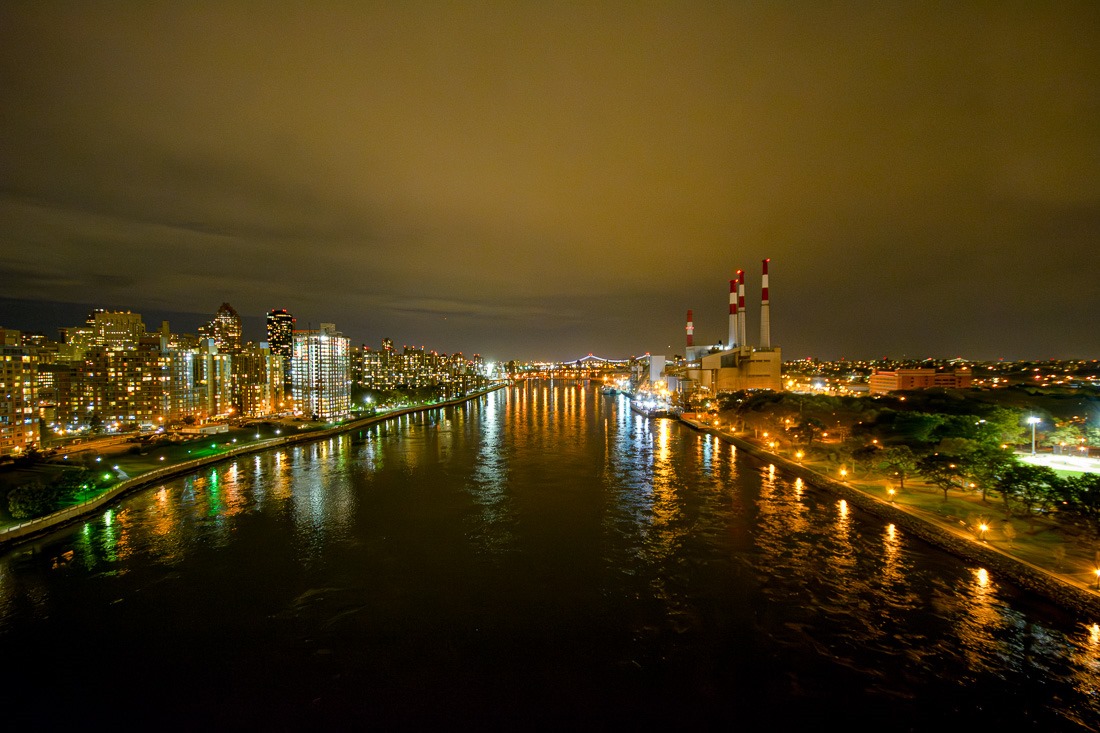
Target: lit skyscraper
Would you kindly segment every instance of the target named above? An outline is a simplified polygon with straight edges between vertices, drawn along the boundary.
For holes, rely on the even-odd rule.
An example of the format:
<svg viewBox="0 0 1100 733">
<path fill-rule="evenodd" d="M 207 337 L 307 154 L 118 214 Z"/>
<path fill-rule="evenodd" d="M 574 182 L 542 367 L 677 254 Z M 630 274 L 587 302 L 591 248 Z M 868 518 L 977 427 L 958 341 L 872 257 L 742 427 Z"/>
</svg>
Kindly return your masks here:
<svg viewBox="0 0 1100 733">
<path fill-rule="evenodd" d="M 327 420 L 346 416 L 350 410 L 350 341 L 339 333 L 331 323 L 322 323 L 319 330 L 294 331 L 292 366 L 292 393 L 296 409 L 308 417 Z"/>
<path fill-rule="evenodd" d="M 284 383 L 289 384 L 291 380 L 291 361 L 293 353 L 293 334 L 295 319 L 286 309 L 273 309 L 266 315 L 267 341 L 272 353 L 282 356 L 284 372 Z"/>
<path fill-rule="evenodd" d="M 225 353 L 235 353 L 240 350 L 242 329 L 240 316 L 237 312 L 229 303 L 225 302 L 219 308 L 212 321 L 199 328 L 200 336 L 214 339 L 219 351 Z"/>
</svg>

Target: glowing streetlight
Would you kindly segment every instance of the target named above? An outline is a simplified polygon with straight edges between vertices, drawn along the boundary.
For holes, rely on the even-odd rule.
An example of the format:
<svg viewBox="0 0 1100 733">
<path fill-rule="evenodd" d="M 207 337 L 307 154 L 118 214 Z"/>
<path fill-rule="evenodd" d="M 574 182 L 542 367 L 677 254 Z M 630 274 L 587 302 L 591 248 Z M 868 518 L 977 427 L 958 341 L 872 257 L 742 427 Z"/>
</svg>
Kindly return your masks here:
<svg viewBox="0 0 1100 733">
<path fill-rule="evenodd" d="M 894 501 L 894 497 L 896 492 L 894 488 L 888 488 L 888 491 L 889 499 L 892 503 Z"/>
<path fill-rule="evenodd" d="M 1031 454 L 1034 456 L 1036 452 L 1036 429 L 1035 427 L 1037 423 L 1041 422 L 1040 418 L 1033 416 L 1027 418 L 1027 422 L 1031 424 L 1032 432 L 1032 441 Z"/>
<path fill-rule="evenodd" d="M 989 528 L 988 524 L 982 523 L 979 526 L 980 534 L 980 538 L 983 542 L 985 539 L 985 534 Z"/>
<path fill-rule="evenodd" d="M 841 467 L 840 471 L 840 475 L 842 479 L 842 480 L 846 479 L 847 473 L 848 473 L 846 469 Z"/>
</svg>

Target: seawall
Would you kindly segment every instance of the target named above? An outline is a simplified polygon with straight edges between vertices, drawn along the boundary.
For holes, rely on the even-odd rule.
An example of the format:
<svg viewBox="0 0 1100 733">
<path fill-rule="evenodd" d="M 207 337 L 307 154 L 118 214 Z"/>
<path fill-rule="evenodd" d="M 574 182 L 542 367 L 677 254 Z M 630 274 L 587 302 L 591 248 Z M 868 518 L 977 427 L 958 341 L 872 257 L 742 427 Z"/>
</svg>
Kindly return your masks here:
<svg viewBox="0 0 1100 733">
<path fill-rule="evenodd" d="M 961 558 L 981 565 L 1004 575 L 1020 586 L 1037 593 L 1059 605 L 1100 621 L 1100 596 L 1092 590 L 981 541 L 965 531 L 949 529 L 946 524 L 868 494 L 842 482 L 830 478 L 801 464 L 768 452 L 749 442 L 727 433 L 723 433 L 688 418 L 681 417 L 679 421 L 695 430 L 711 434 L 762 461 L 773 464 L 783 471 L 801 479 L 809 486 L 835 494 L 867 513 L 890 522 L 932 544 Z"/>
</svg>

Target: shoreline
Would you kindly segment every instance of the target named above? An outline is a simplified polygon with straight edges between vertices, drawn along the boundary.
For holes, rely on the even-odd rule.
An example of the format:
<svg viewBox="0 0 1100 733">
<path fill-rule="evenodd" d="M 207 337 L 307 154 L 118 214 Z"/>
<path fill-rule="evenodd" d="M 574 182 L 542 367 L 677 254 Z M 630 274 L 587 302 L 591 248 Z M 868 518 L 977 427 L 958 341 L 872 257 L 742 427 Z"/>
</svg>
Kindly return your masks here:
<svg viewBox="0 0 1100 733">
<path fill-rule="evenodd" d="M 419 405 L 402 408 L 389 412 L 356 419 L 336 426 L 273 438 L 231 449 L 224 453 L 165 466 L 125 479 L 96 497 L 51 513 L 0 529 L 0 550 L 6 550 L 82 519 L 128 494 L 161 481 L 190 473 L 197 469 L 241 456 L 281 447 L 325 439 L 409 414 L 460 405 L 507 387 L 509 383 L 500 383 L 474 393 L 450 400 L 429 405 Z"/>
<path fill-rule="evenodd" d="M 1036 593 L 1062 607 L 1100 621 L 1100 592 L 1093 590 L 1090 583 L 1082 583 L 1066 575 L 1033 563 L 975 537 L 970 532 L 952 525 L 949 521 L 919 509 L 884 500 L 848 483 L 835 480 L 807 466 L 767 451 L 744 439 L 725 431 L 721 431 L 692 419 L 681 416 L 677 419 L 691 429 L 713 435 L 754 457 L 772 464 L 801 479 L 809 486 L 835 494 L 877 518 L 894 523 L 925 541 L 966 561 L 977 563 L 1003 574 L 1020 587 Z"/>
</svg>

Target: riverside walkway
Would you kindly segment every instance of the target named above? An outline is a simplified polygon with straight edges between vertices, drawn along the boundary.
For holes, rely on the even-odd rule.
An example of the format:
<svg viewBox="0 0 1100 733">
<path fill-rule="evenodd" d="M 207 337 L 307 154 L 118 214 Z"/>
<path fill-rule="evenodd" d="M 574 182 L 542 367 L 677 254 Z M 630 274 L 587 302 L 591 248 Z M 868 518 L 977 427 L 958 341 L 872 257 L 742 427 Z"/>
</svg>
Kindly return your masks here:
<svg viewBox="0 0 1100 733">
<path fill-rule="evenodd" d="M 892 493 L 884 478 L 877 476 L 833 478 L 828 464 L 794 459 L 772 452 L 749 436 L 716 427 L 703 419 L 682 414 L 680 421 L 693 429 L 710 434 L 821 489 L 833 492 L 871 514 L 892 522 L 949 552 L 1008 576 L 1017 584 L 1039 593 L 1056 603 L 1090 616 L 1093 622 L 1100 622 L 1100 551 L 1095 540 L 1080 534 L 1049 517 L 1034 517 L 1030 521 L 1009 515 L 1002 504 L 983 500 L 978 493 L 952 494 L 945 502 L 942 490 L 920 481 L 907 481 L 904 491 Z"/>
<path fill-rule="evenodd" d="M 213 450 L 207 455 L 187 460 L 174 461 L 131 476 L 118 472 L 124 479 L 95 496 L 47 515 L 21 521 L 0 522 L 0 548 L 28 541 L 45 533 L 88 516 L 113 503 L 128 493 L 180 475 L 185 475 L 205 466 L 225 461 L 248 454 L 300 443 L 317 441 L 410 414 L 459 405 L 505 387 L 504 382 L 455 399 L 436 403 L 416 404 L 341 422 L 328 427 L 307 427 L 270 438 L 252 440 L 238 445 L 230 444 L 223 450 Z M 195 442 L 207 442 L 207 438 Z"/>
</svg>

